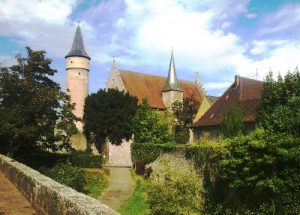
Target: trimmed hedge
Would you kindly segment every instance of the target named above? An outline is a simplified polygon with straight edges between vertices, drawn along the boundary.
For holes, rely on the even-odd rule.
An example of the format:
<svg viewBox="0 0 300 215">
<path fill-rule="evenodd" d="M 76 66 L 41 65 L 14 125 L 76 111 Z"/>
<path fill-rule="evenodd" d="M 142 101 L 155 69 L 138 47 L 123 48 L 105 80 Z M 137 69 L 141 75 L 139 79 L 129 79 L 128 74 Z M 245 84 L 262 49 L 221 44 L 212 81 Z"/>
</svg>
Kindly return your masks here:
<svg viewBox="0 0 300 215">
<path fill-rule="evenodd" d="M 84 187 L 86 183 L 85 174 L 84 170 L 81 169 L 77 167 L 75 167 L 69 164 L 59 163 L 54 167 L 50 169 L 46 169 L 44 168 L 40 169 L 41 172 L 47 176 L 60 183 L 70 187 L 80 192 L 85 192 Z"/>
<path fill-rule="evenodd" d="M 74 166 L 85 168 L 98 168 L 102 166 L 103 158 L 102 160 L 102 155 L 94 155 L 79 151 L 80 152 L 74 152 L 70 154 L 53 153 L 45 151 L 33 151 L 31 153 L 17 157 L 16 160 L 25 164 L 29 166 L 34 169 L 39 169 L 44 167 L 47 168 L 53 168 L 56 164 L 69 162 Z"/>
<path fill-rule="evenodd" d="M 82 153 L 77 153 L 72 155 L 71 154 L 70 161 L 73 166 L 75 166 L 85 168 L 98 168 L 102 166 L 102 164 L 103 160 L 101 155 L 93 155 Z"/>
</svg>

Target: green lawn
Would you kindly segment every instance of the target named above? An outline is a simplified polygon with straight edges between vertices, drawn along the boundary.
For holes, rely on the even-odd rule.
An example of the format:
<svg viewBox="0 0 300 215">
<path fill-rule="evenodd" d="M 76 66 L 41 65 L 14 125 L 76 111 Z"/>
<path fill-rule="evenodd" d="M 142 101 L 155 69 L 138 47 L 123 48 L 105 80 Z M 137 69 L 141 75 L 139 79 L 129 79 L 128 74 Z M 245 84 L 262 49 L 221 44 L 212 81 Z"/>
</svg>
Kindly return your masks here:
<svg viewBox="0 0 300 215">
<path fill-rule="evenodd" d="M 86 169 L 84 169 L 87 183 L 86 184 L 84 188 L 87 193 L 86 194 L 96 199 L 98 199 L 101 195 L 103 191 L 108 185 L 108 181 L 107 176 L 108 172 L 103 170 L 104 169 L 88 168 Z"/>
<path fill-rule="evenodd" d="M 150 211 L 149 206 L 146 201 L 147 195 L 146 197 L 146 192 L 147 182 L 143 177 L 139 176 L 134 176 L 136 183 L 135 187 L 134 192 L 130 199 L 125 202 L 119 209 L 118 212 L 122 214 L 123 215 L 148 215 Z"/>
</svg>

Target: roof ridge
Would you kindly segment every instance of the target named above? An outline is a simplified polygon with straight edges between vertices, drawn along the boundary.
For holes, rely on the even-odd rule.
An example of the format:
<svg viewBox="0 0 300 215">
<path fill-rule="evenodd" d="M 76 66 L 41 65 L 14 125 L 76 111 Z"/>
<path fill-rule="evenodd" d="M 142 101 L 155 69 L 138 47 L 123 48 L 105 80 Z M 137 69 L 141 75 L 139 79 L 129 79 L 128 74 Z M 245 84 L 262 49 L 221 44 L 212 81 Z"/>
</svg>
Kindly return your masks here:
<svg viewBox="0 0 300 215">
<path fill-rule="evenodd" d="M 167 79 L 167 77 L 158 75 L 155 75 L 147 73 L 140 72 L 127 70 L 119 68 L 118 69 L 120 73 L 120 74 L 124 72 L 137 74 L 140 75 L 145 75 L 149 76 L 162 78 Z M 179 82 L 184 82 L 192 84 L 196 84 L 195 85 L 197 84 L 193 81 L 187 80 L 178 79 Z"/>
<path fill-rule="evenodd" d="M 241 78 L 239 79 L 246 79 L 252 81 L 258 82 L 262 82 L 264 81 L 257 80 L 255 79 L 242 76 L 237 76 Z"/>
</svg>

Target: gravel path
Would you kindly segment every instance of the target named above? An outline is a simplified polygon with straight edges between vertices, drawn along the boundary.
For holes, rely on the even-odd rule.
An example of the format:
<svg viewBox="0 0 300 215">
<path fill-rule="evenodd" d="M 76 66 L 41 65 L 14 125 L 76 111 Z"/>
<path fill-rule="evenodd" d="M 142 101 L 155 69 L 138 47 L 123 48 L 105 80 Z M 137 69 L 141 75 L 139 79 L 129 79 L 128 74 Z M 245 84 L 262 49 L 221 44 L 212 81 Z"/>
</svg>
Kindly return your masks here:
<svg viewBox="0 0 300 215">
<path fill-rule="evenodd" d="M 27 200 L 9 180 L 1 173 L 0 174 L 0 215 L 32 215 L 36 213 Z"/>
<path fill-rule="evenodd" d="M 116 210 L 128 199 L 130 198 L 134 190 L 134 182 L 131 175 L 130 170 L 130 168 L 114 167 L 107 167 L 110 171 L 109 180 L 109 184 L 108 188 L 104 191 L 100 199 L 101 202 L 111 207 Z"/>
</svg>

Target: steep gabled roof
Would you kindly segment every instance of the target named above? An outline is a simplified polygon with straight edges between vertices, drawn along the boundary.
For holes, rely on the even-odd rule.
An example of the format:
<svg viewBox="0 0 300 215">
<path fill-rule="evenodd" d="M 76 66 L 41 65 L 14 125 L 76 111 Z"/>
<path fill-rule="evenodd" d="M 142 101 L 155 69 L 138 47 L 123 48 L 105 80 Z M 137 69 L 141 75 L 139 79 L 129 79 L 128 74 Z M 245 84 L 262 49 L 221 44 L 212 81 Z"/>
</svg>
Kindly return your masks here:
<svg viewBox="0 0 300 215">
<path fill-rule="evenodd" d="M 162 100 L 162 95 L 161 93 L 165 86 L 166 78 L 164 77 L 153 75 L 148 74 L 129 71 L 118 69 L 124 85 L 129 94 L 137 97 L 140 103 L 143 98 L 147 98 L 148 102 L 150 106 L 156 108 L 163 109 L 165 108 L 164 104 Z M 201 90 L 197 84 L 193 82 L 178 80 L 179 87 L 183 90 L 184 97 L 194 98 L 200 102 L 202 102 L 204 96 Z"/>
<path fill-rule="evenodd" d="M 91 59 L 85 50 L 84 43 L 83 44 L 83 39 L 80 26 L 78 24 L 74 38 L 73 44 L 71 49 L 67 55 L 66 54 L 65 58 L 74 56 L 83 57 L 84 57 L 90 60 Z"/>
<path fill-rule="evenodd" d="M 219 125 L 223 115 L 225 115 L 230 107 L 235 105 L 241 108 L 243 112 L 244 116 L 244 122 L 254 122 L 256 119 L 257 109 L 260 103 L 261 94 L 262 90 L 263 82 L 259 81 L 238 76 L 236 76 L 235 81 L 225 92 L 207 111 L 198 121 L 193 124 L 193 127 L 207 126 L 212 125 Z"/>
</svg>

